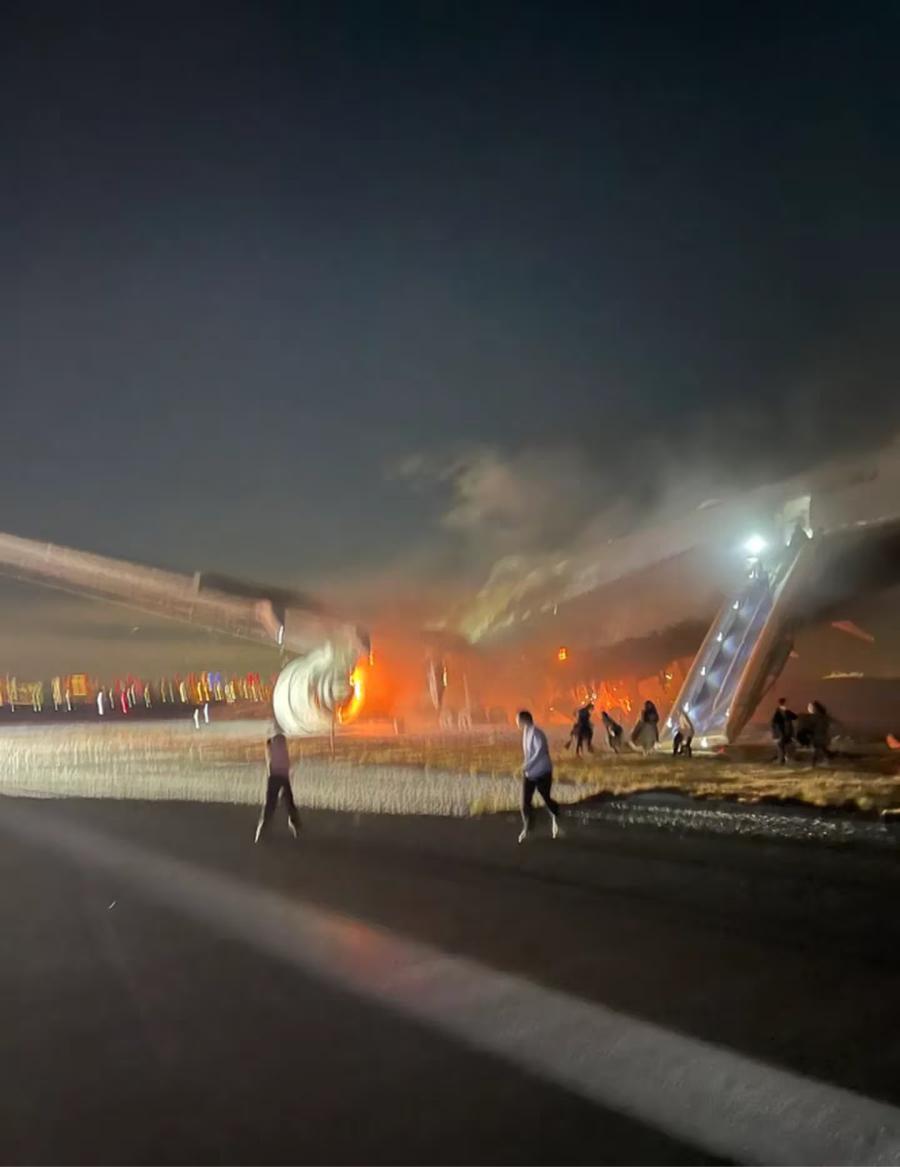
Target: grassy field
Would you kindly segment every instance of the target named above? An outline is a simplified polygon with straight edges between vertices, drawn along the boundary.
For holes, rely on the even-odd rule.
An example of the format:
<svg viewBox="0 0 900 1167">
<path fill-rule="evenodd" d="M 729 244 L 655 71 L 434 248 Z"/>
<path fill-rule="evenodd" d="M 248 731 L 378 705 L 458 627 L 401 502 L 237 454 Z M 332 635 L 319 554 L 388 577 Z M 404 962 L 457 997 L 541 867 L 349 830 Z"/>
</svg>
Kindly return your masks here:
<svg viewBox="0 0 900 1167">
<path fill-rule="evenodd" d="M 584 796 L 596 793 L 623 795 L 645 790 L 677 790 L 696 797 L 733 799 L 746 802 L 769 800 L 799 801 L 813 806 L 852 807 L 867 811 L 900 810 L 900 756 L 882 747 L 865 753 L 840 754 L 825 768 L 813 769 L 807 756 L 783 768 L 772 765 L 770 747 L 737 749 L 731 756 L 696 756 L 691 759 L 676 759 L 665 752 L 646 757 L 630 751 L 617 756 L 603 750 L 579 759 L 563 748 L 563 737 L 552 742 L 556 776 L 563 783 L 584 786 Z M 334 743 L 334 760 L 354 765 L 404 767 L 495 778 L 519 776 L 522 750 L 516 734 L 457 736 L 338 737 Z M 298 760 L 333 756 L 331 744 L 326 738 L 292 742 L 292 755 Z"/>
<path fill-rule="evenodd" d="M 3 784 L 8 793 L 68 794 L 101 797 L 167 797 L 252 802 L 258 798 L 266 725 L 245 722 L 214 724 L 197 732 L 188 724 L 95 725 L 4 730 L 0 738 L 4 762 Z M 518 737 L 510 733 L 463 736 L 338 736 L 333 745 L 327 738 L 292 741 L 298 787 L 306 790 L 311 804 L 339 809 L 393 810 L 411 813 L 477 813 L 513 809 L 517 805 L 521 757 Z M 768 748 L 748 749 L 725 756 L 676 759 L 662 753 L 647 758 L 632 752 L 617 756 L 601 751 L 581 759 L 562 749 L 561 739 L 552 742 L 559 796 L 566 803 L 599 794 L 621 795 L 650 790 L 673 790 L 700 798 L 723 798 L 746 802 L 785 800 L 823 807 L 854 807 L 867 812 L 900 811 L 900 756 L 886 749 L 837 756 L 827 768 L 813 769 L 806 759 L 783 768 L 772 765 Z"/>
<path fill-rule="evenodd" d="M 563 749 L 561 740 L 553 743 L 556 779 L 585 787 L 585 796 L 596 792 L 620 795 L 649 790 L 676 790 L 696 797 L 733 799 L 745 802 L 768 800 L 799 801 L 813 806 L 852 807 L 867 811 L 900 810 L 900 756 L 885 749 L 862 754 L 837 755 L 826 767 L 813 769 L 807 756 L 783 768 L 772 765 L 769 749 L 735 751 L 734 756 L 698 756 L 684 760 L 663 752 L 647 757 L 630 751 L 617 756 L 603 751 L 579 759 Z M 334 757 L 358 764 L 421 767 L 473 775 L 516 777 L 520 774 L 521 750 L 517 737 L 448 738 L 337 739 Z M 294 748 L 297 759 L 329 752 L 329 742 L 299 742 Z"/>
</svg>

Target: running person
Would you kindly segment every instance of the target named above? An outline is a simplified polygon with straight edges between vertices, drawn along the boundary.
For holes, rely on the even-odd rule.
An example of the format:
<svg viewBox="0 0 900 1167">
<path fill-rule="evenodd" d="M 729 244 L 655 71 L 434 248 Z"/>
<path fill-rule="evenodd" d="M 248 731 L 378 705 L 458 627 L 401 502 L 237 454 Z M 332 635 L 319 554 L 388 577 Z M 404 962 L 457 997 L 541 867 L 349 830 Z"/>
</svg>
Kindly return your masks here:
<svg viewBox="0 0 900 1167">
<path fill-rule="evenodd" d="M 524 710 L 517 714 L 517 725 L 523 730 L 523 777 L 521 810 L 523 825 L 518 841 L 524 842 L 531 828 L 533 815 L 532 805 L 535 789 L 540 794 L 550 816 L 552 824 L 552 836 L 555 840 L 559 835 L 559 805 L 551 796 L 553 773 L 547 738 L 543 731 L 535 725 L 530 711 Z"/>
<path fill-rule="evenodd" d="M 266 742 L 267 777 L 266 794 L 255 836 L 255 842 L 259 843 L 276 807 L 279 797 L 282 796 L 287 810 L 289 828 L 294 837 L 298 837 L 299 818 L 293 797 L 290 778 L 290 760 L 285 735 L 277 730 Z"/>
</svg>

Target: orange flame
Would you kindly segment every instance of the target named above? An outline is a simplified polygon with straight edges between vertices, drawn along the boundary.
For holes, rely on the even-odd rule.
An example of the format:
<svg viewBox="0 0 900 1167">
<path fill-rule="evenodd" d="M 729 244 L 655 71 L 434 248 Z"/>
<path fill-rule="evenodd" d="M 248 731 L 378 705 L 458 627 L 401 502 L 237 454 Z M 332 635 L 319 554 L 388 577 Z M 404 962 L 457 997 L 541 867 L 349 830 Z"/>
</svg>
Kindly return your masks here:
<svg viewBox="0 0 900 1167">
<path fill-rule="evenodd" d="M 356 719 L 361 711 L 365 701 L 366 679 L 366 672 L 364 663 L 360 660 L 350 674 L 349 681 L 352 691 L 351 695 L 338 712 L 338 719 L 341 724 L 346 724 Z"/>
</svg>

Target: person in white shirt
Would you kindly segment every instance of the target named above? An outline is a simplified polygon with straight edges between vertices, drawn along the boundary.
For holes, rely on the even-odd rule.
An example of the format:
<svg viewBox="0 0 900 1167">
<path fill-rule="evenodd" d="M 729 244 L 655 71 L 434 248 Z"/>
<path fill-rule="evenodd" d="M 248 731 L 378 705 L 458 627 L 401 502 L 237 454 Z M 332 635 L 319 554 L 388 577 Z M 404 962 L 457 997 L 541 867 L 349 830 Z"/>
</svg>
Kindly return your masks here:
<svg viewBox="0 0 900 1167">
<path fill-rule="evenodd" d="M 297 810 L 293 797 L 290 778 L 290 760 L 285 736 L 277 729 L 266 741 L 267 781 L 265 800 L 256 831 L 255 842 L 259 843 L 276 807 L 279 797 L 282 796 L 287 812 L 289 829 L 296 839 L 300 824 Z"/>
<path fill-rule="evenodd" d="M 535 725 L 532 714 L 525 709 L 517 714 L 517 724 L 522 730 L 523 760 L 522 812 L 523 828 L 518 838 L 519 843 L 524 842 L 531 828 L 533 815 L 532 806 L 535 789 L 540 794 L 551 818 L 553 839 L 559 838 L 559 805 L 551 796 L 553 773 L 547 738 L 543 731 Z"/>
</svg>

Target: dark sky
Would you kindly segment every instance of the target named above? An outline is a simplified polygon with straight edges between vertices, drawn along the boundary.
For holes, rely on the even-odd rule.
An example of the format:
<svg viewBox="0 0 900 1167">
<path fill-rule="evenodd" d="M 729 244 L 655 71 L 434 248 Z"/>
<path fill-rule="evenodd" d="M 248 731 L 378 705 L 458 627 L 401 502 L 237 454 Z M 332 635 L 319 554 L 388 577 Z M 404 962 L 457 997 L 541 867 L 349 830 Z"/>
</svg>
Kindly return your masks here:
<svg viewBox="0 0 900 1167">
<path fill-rule="evenodd" d="M 4 4 L 0 29 L 3 182 L 0 187 L 1 528 L 179 568 L 207 567 L 299 585 L 365 577 L 429 542 L 448 499 L 390 470 L 413 453 L 438 461 L 475 444 L 526 466 L 531 450 L 577 451 L 589 470 L 628 490 L 654 478 L 654 452 L 675 438 L 690 461 L 752 478 L 882 434 L 899 422 L 896 387 L 900 256 L 897 70 L 897 4 L 375 3 Z"/>
</svg>

